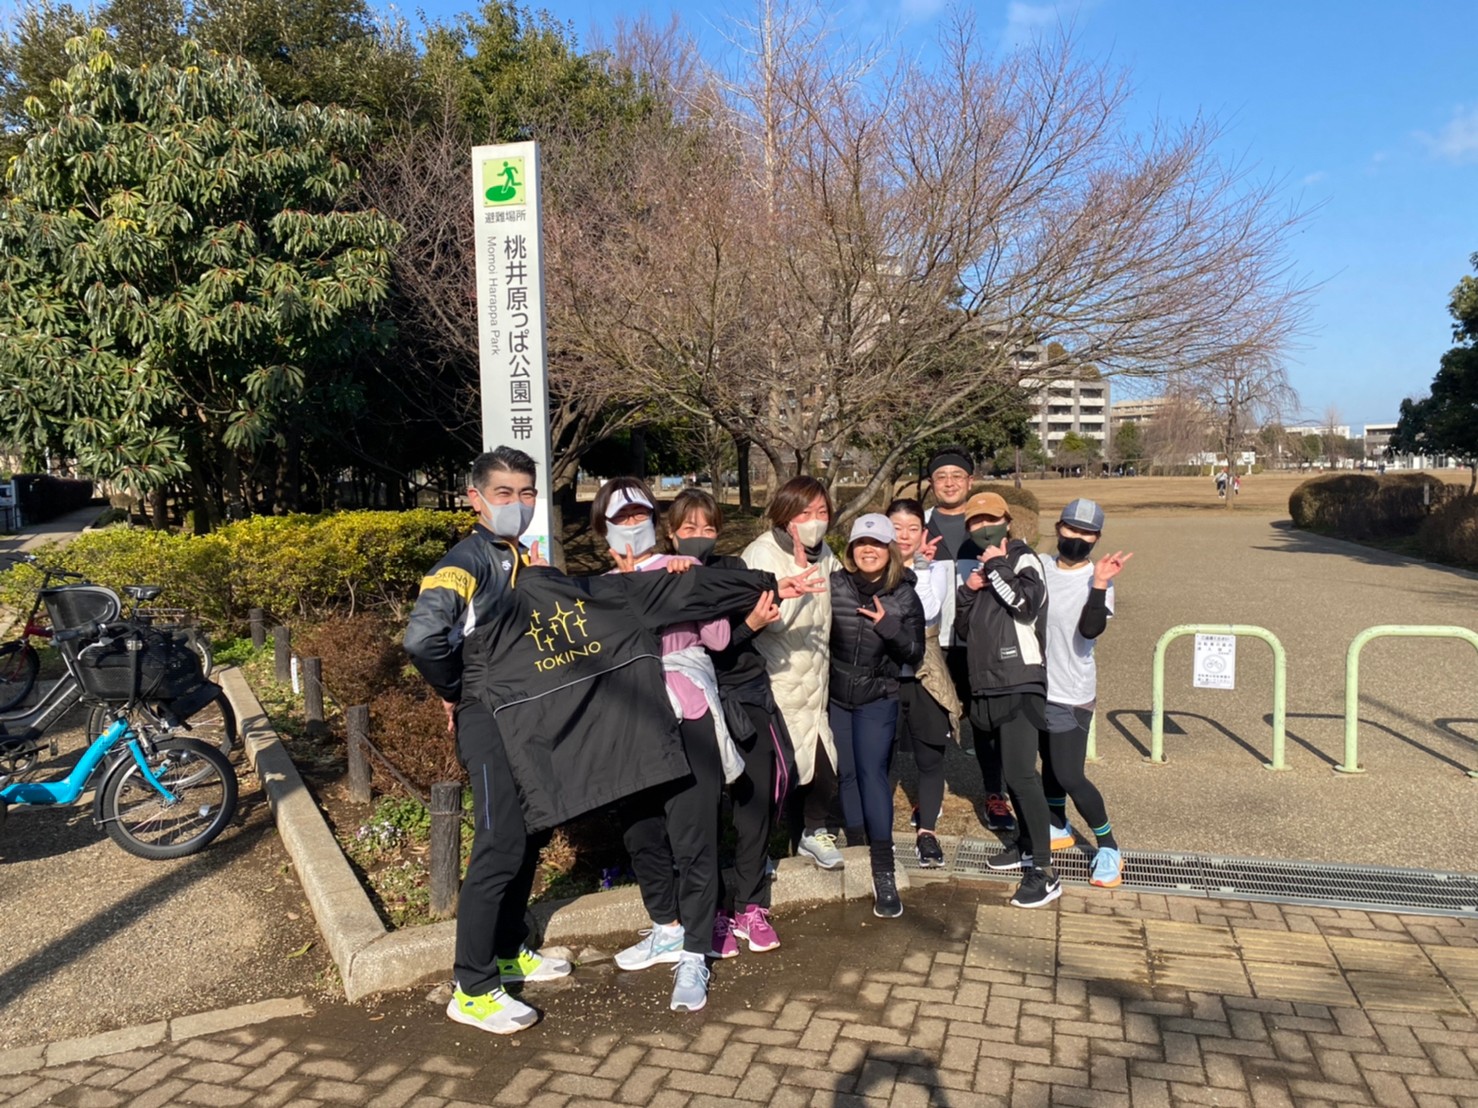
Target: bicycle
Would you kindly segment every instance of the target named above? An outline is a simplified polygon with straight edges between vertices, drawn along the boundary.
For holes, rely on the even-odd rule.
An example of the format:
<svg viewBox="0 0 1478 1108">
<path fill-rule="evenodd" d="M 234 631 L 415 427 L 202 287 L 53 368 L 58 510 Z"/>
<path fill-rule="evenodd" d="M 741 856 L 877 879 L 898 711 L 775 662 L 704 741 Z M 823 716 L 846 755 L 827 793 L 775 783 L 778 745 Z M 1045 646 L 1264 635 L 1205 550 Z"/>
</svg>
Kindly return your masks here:
<svg viewBox="0 0 1478 1108">
<path fill-rule="evenodd" d="M 47 640 L 52 639 L 52 629 L 37 619 L 42 603 L 43 594 L 52 584 L 53 580 L 73 579 L 85 584 L 84 575 L 54 567 L 41 566 L 33 554 L 11 555 L 14 561 L 26 563 L 42 571 L 43 579 L 18 638 L 0 645 L 0 713 L 6 712 L 22 702 L 33 689 L 39 673 L 40 661 L 39 653 L 31 642 L 32 637 Z"/>
<path fill-rule="evenodd" d="M 213 660 L 209 642 L 194 626 L 180 623 L 155 623 L 161 614 L 182 617 L 187 613 L 182 609 L 144 608 L 144 604 L 157 598 L 162 591 L 161 586 L 129 585 L 121 591 L 135 602 L 127 617 L 186 646 L 201 660 L 202 676 L 208 679 L 213 669 Z M 238 743 L 237 721 L 229 700 L 222 689 L 221 693 L 189 713 L 188 720 L 177 719 L 174 724 L 229 755 Z M 97 703 L 90 712 L 85 732 L 89 742 L 100 735 L 112 720 L 113 704 Z"/>
<path fill-rule="evenodd" d="M 134 727 L 130 717 L 142 705 L 144 640 L 137 623 L 94 621 L 81 627 L 56 629 L 52 640 L 60 645 L 67 672 L 27 715 L 12 719 L 24 729 L 17 735 L 0 728 L 0 748 L 39 748 L 38 739 L 87 695 L 92 665 L 98 654 L 119 646 L 127 657 L 132 693 L 105 730 L 91 742 L 69 774 L 55 782 L 10 782 L 0 789 L 0 826 L 5 822 L 10 806 L 75 804 L 101 767 L 102 781 L 95 791 L 94 820 L 124 851 L 153 861 L 180 858 L 199 852 L 222 832 L 234 816 L 239 795 L 234 771 L 224 754 L 194 737 L 166 737 L 168 728 Z M 84 638 L 95 640 L 80 648 L 69 647 Z"/>
</svg>

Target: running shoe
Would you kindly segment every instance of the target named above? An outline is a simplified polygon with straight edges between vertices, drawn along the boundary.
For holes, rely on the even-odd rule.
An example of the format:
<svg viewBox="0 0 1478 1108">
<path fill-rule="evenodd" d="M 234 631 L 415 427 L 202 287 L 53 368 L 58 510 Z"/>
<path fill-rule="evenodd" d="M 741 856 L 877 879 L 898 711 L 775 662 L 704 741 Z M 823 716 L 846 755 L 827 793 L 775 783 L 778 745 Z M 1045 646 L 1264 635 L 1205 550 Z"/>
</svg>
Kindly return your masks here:
<svg viewBox="0 0 1478 1108">
<path fill-rule="evenodd" d="M 680 925 L 662 925 L 654 923 L 652 928 L 642 931 L 643 940 L 619 952 L 614 960 L 619 969 L 630 971 L 645 969 L 658 964 L 670 964 L 678 961 L 683 952 L 684 932 Z"/>
<path fill-rule="evenodd" d="M 1093 858 L 1090 885 L 1106 888 L 1118 887 L 1122 882 L 1122 856 L 1117 848 L 1100 847 Z"/>
<path fill-rule="evenodd" d="M 1009 833 L 1016 831 L 1017 823 L 1007 797 L 1001 794 L 988 794 L 985 804 L 987 815 L 986 830 Z"/>
<path fill-rule="evenodd" d="M 1041 869 L 1033 867 L 1027 871 L 1016 892 L 1010 900 L 1011 905 L 1023 908 L 1035 908 L 1042 907 L 1059 898 L 1061 894 L 1061 881 L 1055 874 L 1050 875 Z"/>
<path fill-rule="evenodd" d="M 804 832 L 798 844 L 798 853 L 808 857 L 821 869 L 830 870 L 844 868 L 844 858 L 836 844 L 836 836 L 824 827 L 811 831 Z"/>
<path fill-rule="evenodd" d="M 1013 844 L 1001 852 L 986 859 L 986 864 L 988 868 L 999 871 L 1028 870 L 1033 867 L 1033 858 L 1031 853 L 1022 851 L 1019 845 Z"/>
<path fill-rule="evenodd" d="M 725 959 L 737 957 L 739 950 L 733 927 L 733 921 L 728 912 L 720 910 L 715 916 L 712 937 L 711 956 L 718 959 Z"/>
<path fill-rule="evenodd" d="M 493 1034 L 509 1035 L 530 1027 L 538 1021 L 539 1015 L 535 1009 L 512 997 L 500 987 L 487 994 L 472 996 L 457 988 L 447 1006 L 447 1016 L 453 1020 Z"/>
<path fill-rule="evenodd" d="M 706 1006 L 710 973 L 702 954 L 681 952 L 674 974 L 674 984 L 670 1004 L 670 1010 L 696 1012 Z"/>
<path fill-rule="evenodd" d="M 911 810 L 910 821 L 910 827 L 916 831 L 920 825 L 920 809 L 916 806 Z"/>
<path fill-rule="evenodd" d="M 749 904 L 742 913 L 737 913 L 734 919 L 733 930 L 734 934 L 747 942 L 749 950 L 754 953 L 766 952 L 777 948 L 780 944 L 779 937 L 769 920 L 770 910 L 755 904 Z"/>
<path fill-rule="evenodd" d="M 570 976 L 574 967 L 569 961 L 544 955 L 523 946 L 516 957 L 511 959 L 496 959 L 500 975 L 504 984 L 547 981 Z"/>
<path fill-rule="evenodd" d="M 1064 850 L 1072 848 L 1076 841 L 1070 824 L 1064 828 L 1060 828 L 1055 825 L 1051 826 L 1051 850 Z"/>
<path fill-rule="evenodd" d="M 936 836 L 928 832 L 920 832 L 916 839 L 916 852 L 922 868 L 942 868 L 945 861 L 944 854 Z"/>
<path fill-rule="evenodd" d="M 875 896 L 874 915 L 881 918 L 896 918 L 902 915 L 903 909 L 894 874 L 890 869 L 885 871 L 874 871 L 872 875 Z"/>
</svg>

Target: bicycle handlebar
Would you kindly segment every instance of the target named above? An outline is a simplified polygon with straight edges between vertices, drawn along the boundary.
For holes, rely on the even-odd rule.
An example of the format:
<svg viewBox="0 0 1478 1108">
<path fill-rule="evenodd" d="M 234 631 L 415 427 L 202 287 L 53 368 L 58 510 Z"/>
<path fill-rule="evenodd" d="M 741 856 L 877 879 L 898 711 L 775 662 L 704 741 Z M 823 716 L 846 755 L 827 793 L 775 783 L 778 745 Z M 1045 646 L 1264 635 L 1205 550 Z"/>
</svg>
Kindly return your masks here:
<svg viewBox="0 0 1478 1108">
<path fill-rule="evenodd" d="M 83 638 L 94 638 L 136 629 L 135 625 L 127 621 L 119 621 L 108 623 L 101 621 L 92 621 L 78 627 L 54 631 L 53 640 L 58 643 L 72 641 Z"/>
<path fill-rule="evenodd" d="M 40 564 L 35 554 L 25 553 L 4 555 L 12 562 L 29 564 L 42 572 L 48 577 L 67 578 L 79 580 L 85 580 L 85 574 L 54 567 L 47 567 Z"/>
</svg>

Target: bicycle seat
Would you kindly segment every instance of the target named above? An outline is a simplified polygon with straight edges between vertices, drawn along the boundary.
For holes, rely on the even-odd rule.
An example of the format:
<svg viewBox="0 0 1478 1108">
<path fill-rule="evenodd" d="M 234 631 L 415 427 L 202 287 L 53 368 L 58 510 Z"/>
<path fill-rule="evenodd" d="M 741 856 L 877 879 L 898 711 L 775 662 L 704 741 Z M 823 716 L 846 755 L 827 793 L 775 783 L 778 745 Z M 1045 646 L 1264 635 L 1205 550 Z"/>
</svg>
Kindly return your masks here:
<svg viewBox="0 0 1478 1108">
<path fill-rule="evenodd" d="M 152 585 L 130 585 L 123 588 L 125 594 L 136 601 L 142 603 L 150 601 L 158 597 L 163 591 L 162 586 Z"/>
</svg>

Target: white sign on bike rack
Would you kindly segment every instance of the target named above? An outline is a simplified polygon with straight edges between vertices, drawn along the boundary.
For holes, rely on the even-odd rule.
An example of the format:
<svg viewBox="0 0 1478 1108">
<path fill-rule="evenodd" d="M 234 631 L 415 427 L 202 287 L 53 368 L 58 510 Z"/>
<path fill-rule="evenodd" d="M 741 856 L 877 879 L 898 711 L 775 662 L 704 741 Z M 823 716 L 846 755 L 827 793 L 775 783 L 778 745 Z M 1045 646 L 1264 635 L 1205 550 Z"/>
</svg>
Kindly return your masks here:
<svg viewBox="0 0 1478 1108">
<path fill-rule="evenodd" d="M 1196 634 L 1194 645 L 1193 687 L 1200 688 L 1235 689 L 1236 649 L 1236 636 L 1217 634 Z"/>
</svg>

